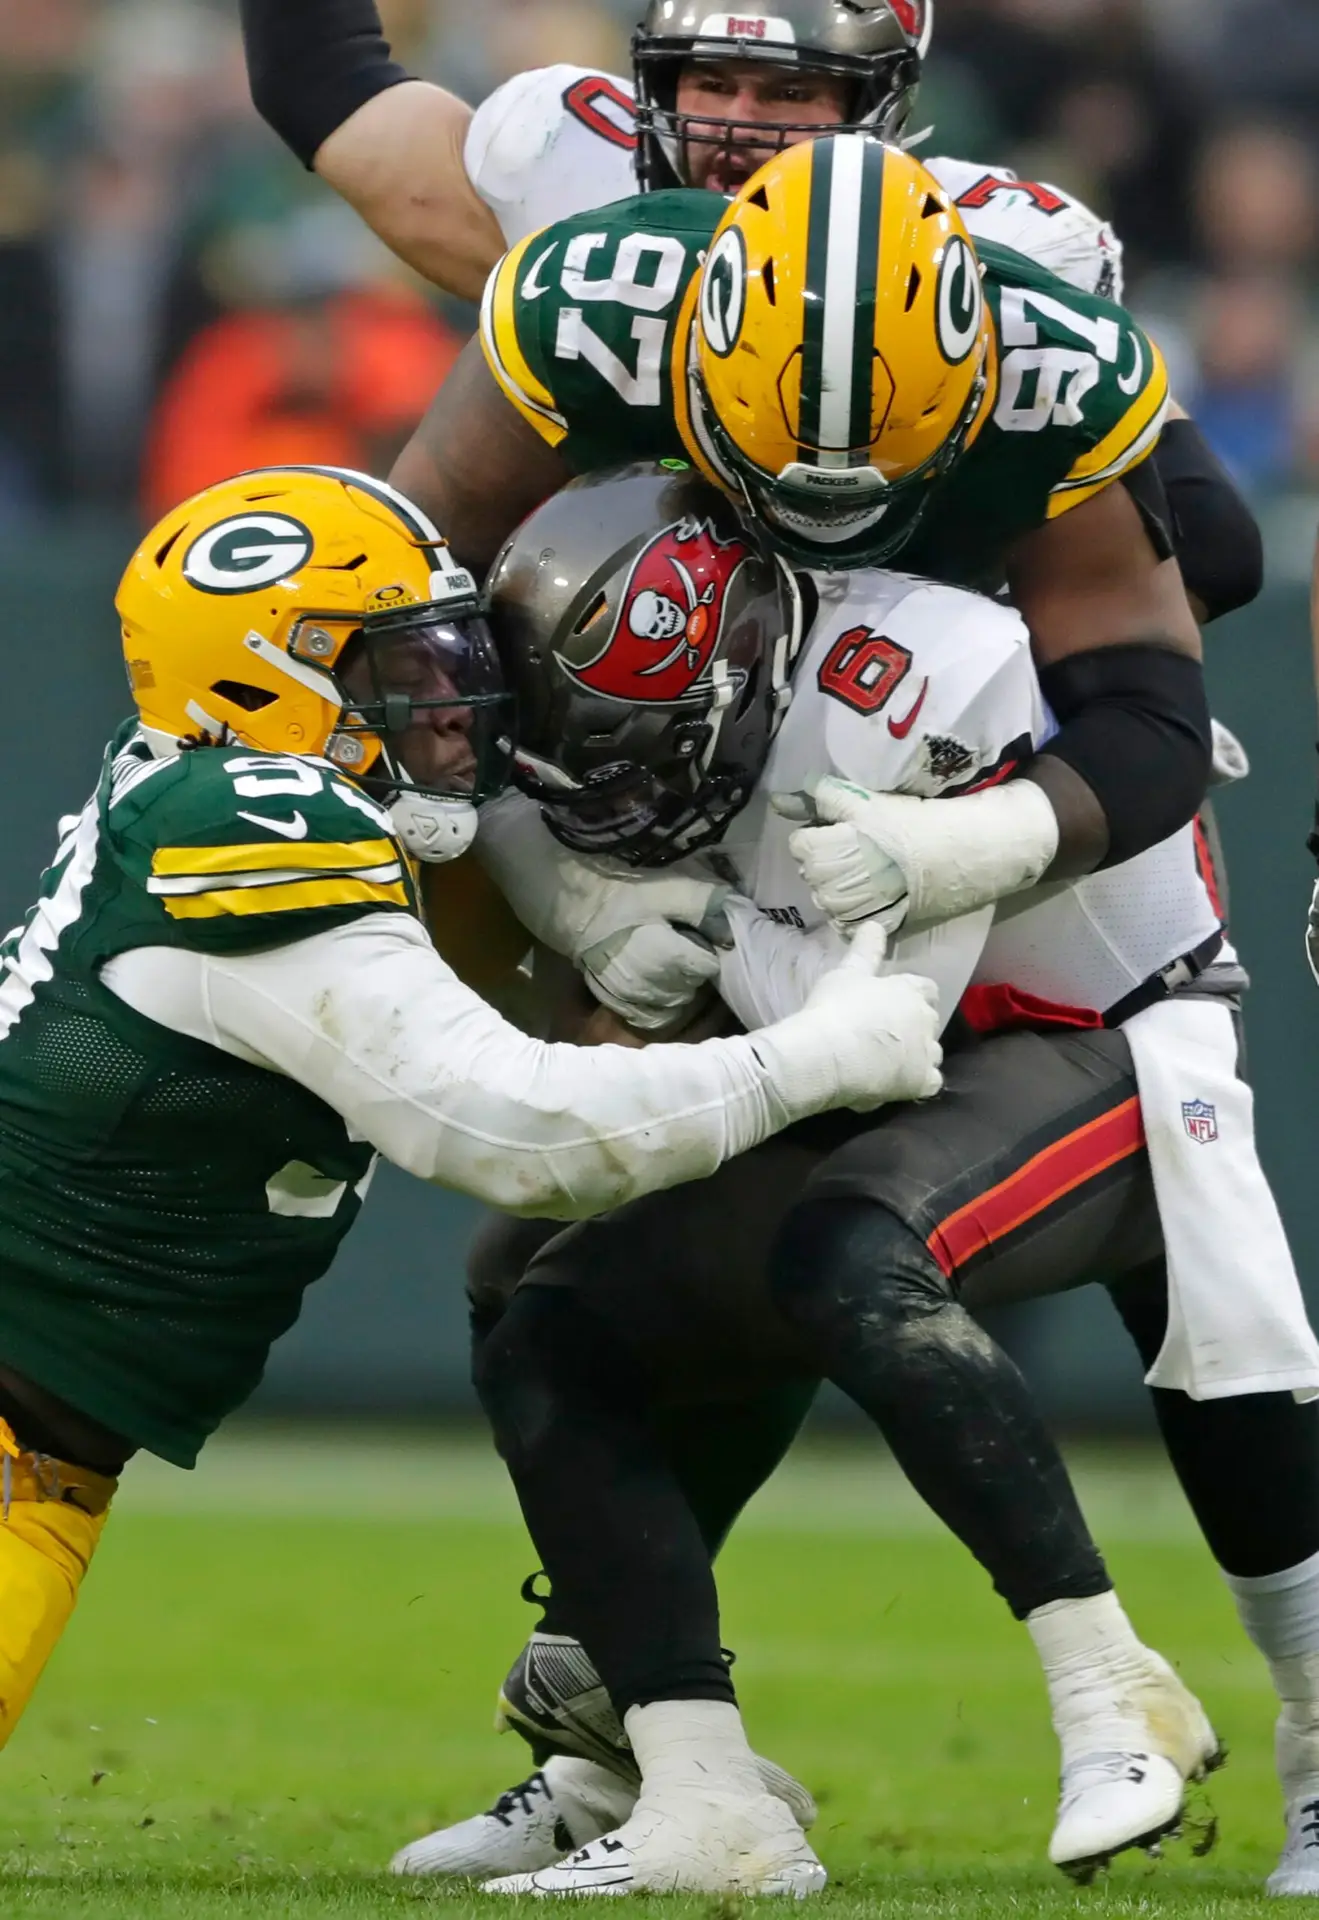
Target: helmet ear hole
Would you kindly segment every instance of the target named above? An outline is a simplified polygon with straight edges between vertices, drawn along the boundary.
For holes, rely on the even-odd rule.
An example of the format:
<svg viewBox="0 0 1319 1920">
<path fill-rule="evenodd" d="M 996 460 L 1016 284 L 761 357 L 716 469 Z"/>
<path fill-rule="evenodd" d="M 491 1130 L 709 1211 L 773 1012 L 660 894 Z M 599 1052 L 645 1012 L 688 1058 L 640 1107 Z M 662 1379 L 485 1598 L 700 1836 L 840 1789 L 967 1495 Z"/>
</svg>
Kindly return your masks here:
<svg viewBox="0 0 1319 1920">
<path fill-rule="evenodd" d="M 274 692 L 245 683 L 231 680 L 221 680 L 211 684 L 210 691 L 245 711 L 256 712 L 273 703 L 278 697 Z"/>
<path fill-rule="evenodd" d="M 604 592 L 600 592 L 593 599 L 572 630 L 575 635 L 585 634 L 608 609 L 608 597 Z"/>
<path fill-rule="evenodd" d="M 919 267 L 913 265 L 909 279 L 905 307 L 905 312 L 910 313 L 919 295 L 922 279 Z"/>
</svg>

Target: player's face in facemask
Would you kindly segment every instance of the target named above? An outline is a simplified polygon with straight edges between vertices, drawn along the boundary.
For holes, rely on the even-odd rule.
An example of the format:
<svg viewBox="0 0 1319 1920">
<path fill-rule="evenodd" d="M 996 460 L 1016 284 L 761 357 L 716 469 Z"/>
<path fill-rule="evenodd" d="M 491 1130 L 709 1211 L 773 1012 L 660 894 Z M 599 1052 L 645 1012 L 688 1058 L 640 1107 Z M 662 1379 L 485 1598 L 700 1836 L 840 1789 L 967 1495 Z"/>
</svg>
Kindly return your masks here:
<svg viewBox="0 0 1319 1920">
<path fill-rule="evenodd" d="M 696 116 L 697 125 L 685 128 L 684 156 L 687 184 L 731 196 L 784 145 L 810 138 L 814 129 L 839 125 L 846 120 L 848 84 L 838 76 L 796 71 L 755 60 L 730 60 L 715 62 L 689 61 L 679 77 L 676 101 L 677 114 Z M 786 126 L 795 129 L 784 140 L 772 131 Z"/>
<path fill-rule="evenodd" d="M 456 680 L 464 677 L 456 629 L 438 626 L 375 640 L 342 674 L 345 691 L 364 702 L 400 696 L 410 704 L 408 724 L 387 730 L 388 747 L 413 783 L 431 791 L 460 793 L 473 790 L 478 760 L 472 742 L 474 709 L 460 703 L 464 695 Z"/>
</svg>

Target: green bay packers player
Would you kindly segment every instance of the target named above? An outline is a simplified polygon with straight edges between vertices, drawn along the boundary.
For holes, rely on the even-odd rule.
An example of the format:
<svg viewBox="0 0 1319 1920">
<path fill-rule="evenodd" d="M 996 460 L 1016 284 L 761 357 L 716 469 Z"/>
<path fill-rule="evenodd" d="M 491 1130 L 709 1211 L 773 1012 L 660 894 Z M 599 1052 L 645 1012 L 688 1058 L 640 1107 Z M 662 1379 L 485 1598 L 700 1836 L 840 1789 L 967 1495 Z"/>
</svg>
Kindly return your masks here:
<svg viewBox="0 0 1319 1920">
<path fill-rule="evenodd" d="M 1168 383 L 1159 351 L 1124 312 L 988 245 L 979 261 L 949 196 L 909 155 L 859 134 L 843 134 L 793 146 L 763 167 L 727 208 L 718 197 L 657 193 L 549 227 L 513 249 L 486 287 L 480 357 L 470 345 L 395 474 L 433 508 L 465 558 L 484 565 L 514 520 L 569 474 L 628 458 L 685 458 L 749 504 L 781 549 L 807 564 L 840 567 L 880 561 L 951 583 L 1008 588 L 1022 614 L 1060 732 L 989 809 L 971 857 L 983 900 L 1009 884 L 994 850 L 1011 841 L 1011 860 L 1059 877 L 1130 858 L 1190 820 L 1203 798 L 1212 753 L 1197 628 L 1168 539 L 1164 505 L 1149 458 L 1165 416 Z M 943 881 L 932 848 L 922 887 L 936 909 Z"/>
<path fill-rule="evenodd" d="M 410 266 L 435 285 L 474 301 L 503 250 L 545 225 L 644 192 L 687 186 L 732 195 L 773 152 L 827 128 L 858 127 L 894 140 L 911 135 L 913 106 L 934 30 L 934 0 L 761 0 L 731 12 L 710 12 L 704 0 L 650 0 L 633 38 L 631 79 L 562 64 L 517 73 L 473 110 L 448 90 L 413 76 L 390 55 L 374 0 L 243 0 L 242 18 L 252 96 L 259 110 L 302 163 L 315 169 Z M 1008 168 L 934 155 L 925 162 L 958 206 L 974 239 L 1007 245 L 1086 291 L 1122 299 L 1122 246 L 1110 225 L 1053 183 L 1019 180 Z M 1252 515 L 1193 423 L 1174 410 L 1155 456 L 1172 508 L 1177 554 L 1197 606 L 1210 618 L 1256 596 L 1262 568 L 1260 536 Z"/>
<path fill-rule="evenodd" d="M 642 1051 L 544 1046 L 506 1025 L 439 958 L 418 917 L 414 860 L 451 860 L 472 840 L 478 800 L 501 786 L 512 748 L 508 699 L 470 575 L 455 565 L 431 523 L 391 488 L 345 470 L 294 468 L 258 471 L 208 489 L 165 517 L 133 556 L 116 598 L 137 714 L 110 742 L 95 793 L 68 821 L 36 904 L 0 951 L 0 1742 L 10 1735 L 73 1606 L 125 1460 L 140 1447 L 189 1468 L 210 1431 L 258 1384 L 270 1343 L 296 1319 L 305 1287 L 323 1274 L 361 1207 L 377 1156 L 508 1209 L 571 1219 L 670 1181 L 699 1176 L 798 1117 L 833 1105 L 926 1094 L 938 1086 L 932 986 L 873 978 L 874 953 L 833 977 L 808 1012 L 753 1037 Z"/>
</svg>

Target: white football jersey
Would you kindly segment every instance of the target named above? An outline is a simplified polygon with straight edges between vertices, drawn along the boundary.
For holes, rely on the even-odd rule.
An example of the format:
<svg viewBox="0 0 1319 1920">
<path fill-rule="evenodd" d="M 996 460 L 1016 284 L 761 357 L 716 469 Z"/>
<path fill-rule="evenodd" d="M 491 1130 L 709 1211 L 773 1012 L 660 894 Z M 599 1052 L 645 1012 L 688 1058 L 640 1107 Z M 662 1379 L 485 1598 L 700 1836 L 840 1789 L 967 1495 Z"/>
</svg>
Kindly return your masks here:
<svg viewBox="0 0 1319 1920">
<path fill-rule="evenodd" d="M 753 797 L 704 863 L 753 903 L 732 918 L 737 951 L 721 975 L 721 990 L 745 1024 L 782 1017 L 799 1005 L 816 978 L 843 950 L 810 897 L 788 845 L 796 824 L 771 806 L 771 795 L 799 793 L 829 772 L 876 791 L 949 798 L 1011 776 L 1055 731 L 1032 666 L 1027 630 L 1015 611 L 980 596 L 906 576 L 868 570 L 815 576 L 821 605 L 794 675 L 794 695 Z M 1188 827 L 1129 862 L 1073 882 L 1042 886 L 940 929 L 900 933 L 889 953 L 891 968 L 930 973 L 940 985 L 945 1018 L 966 984 L 1007 985 L 1058 1005 L 1104 1012 L 1170 962 L 1200 946 L 1221 923 L 1200 867 L 1194 827 Z"/>
<path fill-rule="evenodd" d="M 803 791 L 829 772 L 874 790 L 932 797 L 969 791 L 1007 775 L 1036 750 L 1051 729 L 1030 658 L 1028 631 L 1015 611 L 975 594 L 900 574 L 869 570 L 812 575 L 821 603 L 793 677 L 794 693 L 752 800 L 732 822 L 718 845 L 718 860 L 734 868 L 739 889 L 779 923 L 809 930 L 822 922 L 787 844 L 795 824 L 770 807 L 770 795 Z"/>
<path fill-rule="evenodd" d="M 630 81 L 565 64 L 520 73 L 493 92 L 474 114 L 465 145 L 465 167 L 474 187 L 496 216 L 508 247 L 547 224 L 635 195 L 633 91 Z M 972 236 L 1015 248 L 1084 291 L 1122 299 L 1122 249 L 1112 229 L 1079 201 L 1049 184 L 1019 181 L 1011 171 L 938 157 L 923 161 L 955 201 Z"/>
</svg>

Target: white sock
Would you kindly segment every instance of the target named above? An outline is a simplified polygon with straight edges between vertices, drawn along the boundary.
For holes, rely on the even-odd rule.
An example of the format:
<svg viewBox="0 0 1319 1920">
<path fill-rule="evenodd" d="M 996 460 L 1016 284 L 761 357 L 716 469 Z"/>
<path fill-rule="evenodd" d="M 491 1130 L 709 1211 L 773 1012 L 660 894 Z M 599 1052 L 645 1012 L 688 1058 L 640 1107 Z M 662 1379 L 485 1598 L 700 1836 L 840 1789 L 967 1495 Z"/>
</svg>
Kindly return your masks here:
<svg viewBox="0 0 1319 1920">
<path fill-rule="evenodd" d="M 1319 1654 L 1319 1553 L 1293 1567 L 1265 1576 L 1245 1577 L 1224 1573 L 1224 1578 L 1234 1598 L 1241 1621 L 1250 1639 L 1270 1663 L 1312 1653 Z"/>
<path fill-rule="evenodd" d="M 1288 1796 L 1319 1794 L 1319 1557 L 1318 1553 L 1295 1566 L 1270 1575 L 1246 1577 L 1224 1574 L 1246 1633 L 1266 1659 L 1282 1708 L 1277 1728 L 1276 1749 L 1279 1774 Z"/>
<path fill-rule="evenodd" d="M 1134 1631 L 1114 1591 L 1091 1597 L 1058 1601 L 1035 1610 L 1025 1620 L 1040 1659 L 1048 1689 L 1053 1724 L 1063 1749 L 1063 1764 L 1085 1752 L 1139 1750 L 1144 1746 L 1144 1726 L 1126 1698 L 1130 1684 L 1148 1675 L 1151 1656 Z"/>
<path fill-rule="evenodd" d="M 760 1797 L 765 1793 L 737 1706 L 730 1702 L 702 1700 L 662 1701 L 630 1708 L 623 1719 L 643 1781 L 643 1793 L 672 1789 L 689 1792 Z"/>
</svg>

